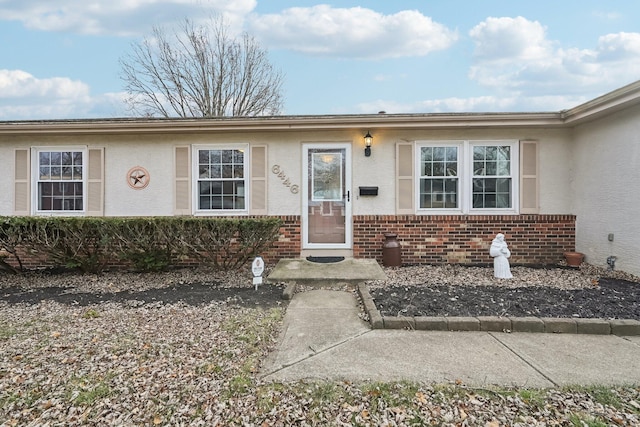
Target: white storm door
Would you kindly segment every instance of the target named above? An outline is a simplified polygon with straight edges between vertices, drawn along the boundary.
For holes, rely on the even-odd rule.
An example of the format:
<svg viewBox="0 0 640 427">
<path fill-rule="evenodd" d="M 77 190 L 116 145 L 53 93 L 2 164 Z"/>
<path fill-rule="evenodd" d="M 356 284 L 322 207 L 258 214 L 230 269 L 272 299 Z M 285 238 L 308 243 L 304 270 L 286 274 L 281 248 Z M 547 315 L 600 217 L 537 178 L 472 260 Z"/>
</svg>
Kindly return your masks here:
<svg viewBox="0 0 640 427">
<path fill-rule="evenodd" d="M 324 143 L 326 144 L 305 144 L 303 151 L 303 169 L 304 173 L 303 186 L 303 249 L 350 249 L 352 245 L 351 184 L 351 144 Z"/>
</svg>

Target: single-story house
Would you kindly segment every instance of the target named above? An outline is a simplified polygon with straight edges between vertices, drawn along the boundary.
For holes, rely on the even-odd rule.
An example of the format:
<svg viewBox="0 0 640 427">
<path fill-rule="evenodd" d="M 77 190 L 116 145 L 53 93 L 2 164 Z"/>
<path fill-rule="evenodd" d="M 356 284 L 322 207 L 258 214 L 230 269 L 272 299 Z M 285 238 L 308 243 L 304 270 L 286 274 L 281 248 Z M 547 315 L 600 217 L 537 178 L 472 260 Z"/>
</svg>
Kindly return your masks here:
<svg viewBox="0 0 640 427">
<path fill-rule="evenodd" d="M 275 216 L 284 220 L 280 239 L 267 255 L 271 259 L 325 255 L 382 259 L 384 234 L 396 233 L 402 246 L 402 263 L 490 263 L 488 248 L 496 232 L 504 233 L 512 253 L 512 264 L 548 264 L 562 261 L 564 251 L 582 251 L 590 264 L 606 266 L 607 257 L 616 256 L 616 268 L 640 275 L 640 192 L 640 82 L 636 82 L 576 107 L 558 112 L 335 115 L 164 119 L 146 118 L 0 122 L 0 215 L 167 216 Z"/>
</svg>

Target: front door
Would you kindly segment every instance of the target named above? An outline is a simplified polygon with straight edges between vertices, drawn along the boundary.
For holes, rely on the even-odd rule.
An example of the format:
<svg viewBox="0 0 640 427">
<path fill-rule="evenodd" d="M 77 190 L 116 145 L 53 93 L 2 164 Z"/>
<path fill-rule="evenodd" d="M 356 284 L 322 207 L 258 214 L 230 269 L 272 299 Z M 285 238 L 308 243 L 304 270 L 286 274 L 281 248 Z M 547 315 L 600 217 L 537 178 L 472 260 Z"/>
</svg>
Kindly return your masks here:
<svg viewBox="0 0 640 427">
<path fill-rule="evenodd" d="M 303 152 L 304 158 L 303 169 L 305 174 L 303 182 L 303 240 L 305 249 L 350 249 L 352 242 L 351 229 L 352 225 L 351 214 L 351 172 L 350 168 L 351 158 L 351 144 L 324 143 L 326 144 L 305 144 Z"/>
</svg>

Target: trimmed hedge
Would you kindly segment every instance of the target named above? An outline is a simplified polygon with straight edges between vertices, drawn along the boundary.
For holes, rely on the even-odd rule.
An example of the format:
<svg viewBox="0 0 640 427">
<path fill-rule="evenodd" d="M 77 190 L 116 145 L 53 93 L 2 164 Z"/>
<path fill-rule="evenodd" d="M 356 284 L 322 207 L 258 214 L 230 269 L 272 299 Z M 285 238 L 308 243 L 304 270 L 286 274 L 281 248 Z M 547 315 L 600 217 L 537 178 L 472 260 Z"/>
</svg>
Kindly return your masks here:
<svg viewBox="0 0 640 427">
<path fill-rule="evenodd" d="M 217 269 L 227 269 L 240 266 L 271 246 L 278 237 L 282 221 L 277 218 L 219 218 L 163 217 L 0 217 L 0 249 L 4 248 L 15 261 L 16 268 L 0 257 L 0 268 L 11 271 L 24 271 L 24 264 L 20 254 L 39 257 L 51 266 L 78 269 L 83 272 L 97 273 L 112 265 L 126 264 L 143 271 L 158 271 L 176 265 L 185 260 L 196 260 Z"/>
</svg>

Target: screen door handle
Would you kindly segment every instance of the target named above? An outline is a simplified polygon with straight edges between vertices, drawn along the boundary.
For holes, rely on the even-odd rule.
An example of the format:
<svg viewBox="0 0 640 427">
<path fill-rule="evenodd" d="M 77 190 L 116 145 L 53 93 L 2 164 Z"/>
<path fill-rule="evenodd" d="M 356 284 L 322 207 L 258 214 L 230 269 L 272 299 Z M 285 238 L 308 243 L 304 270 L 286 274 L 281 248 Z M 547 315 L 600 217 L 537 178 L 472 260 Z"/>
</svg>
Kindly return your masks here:
<svg viewBox="0 0 640 427">
<path fill-rule="evenodd" d="M 347 191 L 346 198 L 347 198 L 347 202 L 350 202 L 350 191 Z"/>
</svg>

